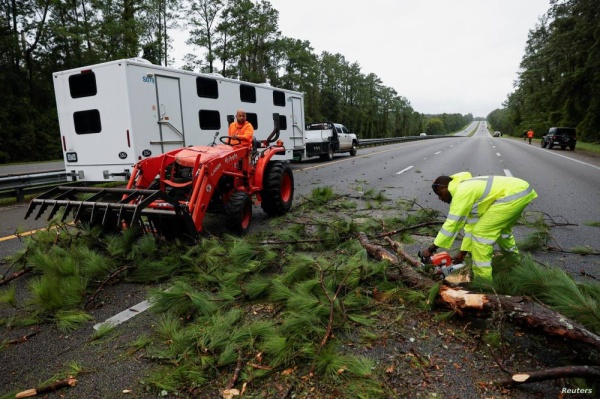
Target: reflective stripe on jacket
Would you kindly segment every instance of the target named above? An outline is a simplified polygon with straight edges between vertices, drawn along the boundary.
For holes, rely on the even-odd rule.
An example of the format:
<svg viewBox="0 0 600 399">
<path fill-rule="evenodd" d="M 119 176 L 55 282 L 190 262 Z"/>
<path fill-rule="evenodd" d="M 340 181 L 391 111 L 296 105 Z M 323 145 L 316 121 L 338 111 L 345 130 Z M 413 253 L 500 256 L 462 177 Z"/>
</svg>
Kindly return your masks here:
<svg viewBox="0 0 600 399">
<path fill-rule="evenodd" d="M 454 240 L 464 226 L 467 235 L 472 229 L 473 225 L 477 223 L 479 219 L 489 208 L 494 202 L 502 202 L 509 203 L 530 195 L 531 199 L 536 198 L 537 194 L 526 181 L 514 177 L 498 176 L 481 176 L 473 178 L 469 172 L 462 172 L 451 176 L 452 180 L 447 187 L 452 197 L 447 218 L 435 239 L 434 244 L 443 248 L 450 248 Z"/>
</svg>

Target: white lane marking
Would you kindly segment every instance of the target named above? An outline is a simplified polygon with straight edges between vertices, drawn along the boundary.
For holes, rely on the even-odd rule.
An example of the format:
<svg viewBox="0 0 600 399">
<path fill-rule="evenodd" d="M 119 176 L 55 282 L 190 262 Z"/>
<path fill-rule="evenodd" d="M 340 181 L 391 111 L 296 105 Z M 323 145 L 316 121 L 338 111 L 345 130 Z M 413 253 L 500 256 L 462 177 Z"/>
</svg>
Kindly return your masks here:
<svg viewBox="0 0 600 399">
<path fill-rule="evenodd" d="M 435 153 L 433 154 L 436 155 L 437 155 L 441 153 L 443 151 L 439 151 Z"/>
<path fill-rule="evenodd" d="M 411 169 L 412 168 L 414 167 L 412 165 L 396 173 L 398 175 L 403 173 Z"/>
<path fill-rule="evenodd" d="M 103 322 L 96 324 L 93 328 L 97 330 L 104 325 L 110 326 L 114 327 L 130 319 L 148 309 L 151 305 L 149 301 L 145 300 L 109 318 Z"/>
<path fill-rule="evenodd" d="M 558 154 L 542 148 L 536 147 L 537 150 L 543 151 L 548 153 L 548 154 L 560 157 L 588 166 L 595 168 L 600 170 L 600 167 L 595 165 L 590 164 L 570 157 Z"/>
<path fill-rule="evenodd" d="M 511 170 L 505 169 L 504 168 L 504 172 L 506 176 L 511 177 L 513 176 L 511 172 L 509 171 Z"/>
<path fill-rule="evenodd" d="M 499 158 L 501 155 L 500 153 L 496 153 L 496 154 Z"/>
</svg>

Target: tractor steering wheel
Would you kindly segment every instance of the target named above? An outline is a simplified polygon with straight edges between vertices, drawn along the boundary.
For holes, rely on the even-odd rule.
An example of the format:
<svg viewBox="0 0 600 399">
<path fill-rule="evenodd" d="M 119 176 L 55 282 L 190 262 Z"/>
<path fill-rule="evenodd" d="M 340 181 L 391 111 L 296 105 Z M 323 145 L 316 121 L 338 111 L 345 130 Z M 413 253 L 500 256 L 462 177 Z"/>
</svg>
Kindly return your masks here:
<svg viewBox="0 0 600 399">
<path fill-rule="evenodd" d="M 234 146 L 238 145 L 242 143 L 242 140 L 237 136 L 223 136 L 218 139 L 222 142 L 222 143 L 227 145 Z"/>
</svg>

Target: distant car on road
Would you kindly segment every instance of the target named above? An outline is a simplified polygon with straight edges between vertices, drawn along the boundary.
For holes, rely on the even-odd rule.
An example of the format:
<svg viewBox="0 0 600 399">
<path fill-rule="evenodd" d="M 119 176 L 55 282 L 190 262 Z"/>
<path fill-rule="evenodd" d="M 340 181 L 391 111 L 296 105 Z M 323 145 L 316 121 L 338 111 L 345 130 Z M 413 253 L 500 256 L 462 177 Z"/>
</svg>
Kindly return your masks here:
<svg viewBox="0 0 600 399">
<path fill-rule="evenodd" d="M 543 136 L 541 142 L 541 148 L 547 148 L 552 149 L 556 145 L 560 146 L 564 151 L 568 146 L 570 150 L 575 150 L 576 142 L 576 129 L 567 127 L 551 127 L 546 135 Z"/>
<path fill-rule="evenodd" d="M 427 136 L 427 134 L 423 132 L 422 134 L 421 132 L 419 136 Z"/>
<path fill-rule="evenodd" d="M 501 137 L 501 132 L 499 131 L 495 131 L 493 135 L 493 137 Z"/>
</svg>

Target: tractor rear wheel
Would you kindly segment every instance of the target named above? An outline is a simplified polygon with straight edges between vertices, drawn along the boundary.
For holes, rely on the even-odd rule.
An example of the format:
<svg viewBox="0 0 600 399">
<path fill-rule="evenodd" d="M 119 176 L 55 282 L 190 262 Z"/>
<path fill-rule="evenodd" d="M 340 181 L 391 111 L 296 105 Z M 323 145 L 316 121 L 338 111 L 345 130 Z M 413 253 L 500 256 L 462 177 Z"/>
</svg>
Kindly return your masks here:
<svg viewBox="0 0 600 399">
<path fill-rule="evenodd" d="M 235 192 L 230 198 L 229 202 L 225 206 L 225 211 L 227 223 L 227 228 L 232 232 L 236 234 L 245 234 L 249 228 L 252 217 L 252 201 L 247 192 Z"/>
<path fill-rule="evenodd" d="M 292 205 L 294 189 L 294 179 L 292 171 L 288 163 L 281 161 L 272 161 L 267 166 L 263 179 L 263 189 L 261 193 L 262 201 L 261 206 L 264 212 L 270 215 L 282 215 L 289 211 Z"/>
</svg>

